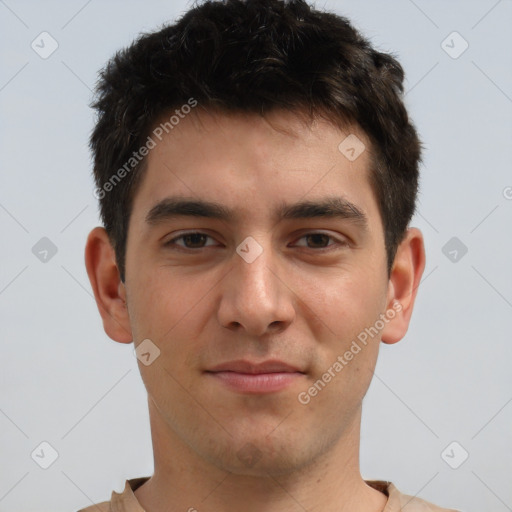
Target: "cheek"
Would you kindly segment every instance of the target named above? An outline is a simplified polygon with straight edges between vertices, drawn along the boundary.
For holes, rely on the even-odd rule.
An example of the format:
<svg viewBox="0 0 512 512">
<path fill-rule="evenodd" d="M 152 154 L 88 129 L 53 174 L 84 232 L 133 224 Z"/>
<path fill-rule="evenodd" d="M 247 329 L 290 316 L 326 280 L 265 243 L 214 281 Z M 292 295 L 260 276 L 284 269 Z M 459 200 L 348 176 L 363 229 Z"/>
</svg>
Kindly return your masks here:
<svg viewBox="0 0 512 512">
<path fill-rule="evenodd" d="M 193 385 L 194 373 L 189 369 L 196 368 L 201 362 L 201 358 L 210 347 L 210 343 L 205 343 L 205 334 L 208 334 L 208 326 L 213 313 L 211 301 L 213 282 L 191 277 L 183 273 L 177 274 L 172 269 L 166 268 L 140 279 L 136 288 L 133 319 L 131 314 L 132 328 L 137 340 L 151 339 L 161 351 L 157 361 L 183 384 L 189 387 Z M 141 372 L 147 372 L 147 367 L 141 367 Z"/>
<path fill-rule="evenodd" d="M 302 281 L 301 296 L 305 304 L 304 313 L 314 320 L 317 316 L 317 328 L 326 331 L 341 341 L 350 339 L 366 328 L 374 324 L 385 303 L 385 289 L 369 269 L 359 269 L 342 270 L 338 275 L 334 270 L 322 276 L 316 276 L 314 280 Z"/>
<path fill-rule="evenodd" d="M 194 310 L 199 306 L 208 288 L 203 283 L 197 283 L 197 280 L 187 279 L 186 274 L 177 275 L 172 269 L 163 269 L 144 274 L 139 274 L 136 282 L 131 290 L 133 297 L 133 315 L 129 316 L 134 322 L 138 330 L 145 330 L 139 334 L 146 336 L 152 335 L 159 338 L 170 332 L 191 314 L 197 316 Z"/>
<path fill-rule="evenodd" d="M 329 406 L 334 407 L 338 413 L 346 407 L 356 407 L 368 389 L 377 359 L 380 342 L 380 335 L 369 336 L 365 330 L 375 325 L 385 303 L 385 289 L 368 271 L 359 273 L 355 271 L 338 278 L 331 276 L 309 285 L 307 306 L 315 313 L 307 313 L 305 307 L 303 314 L 308 314 L 311 320 L 316 356 L 311 385 L 320 380 L 328 383 L 315 400 L 318 407 Z"/>
</svg>

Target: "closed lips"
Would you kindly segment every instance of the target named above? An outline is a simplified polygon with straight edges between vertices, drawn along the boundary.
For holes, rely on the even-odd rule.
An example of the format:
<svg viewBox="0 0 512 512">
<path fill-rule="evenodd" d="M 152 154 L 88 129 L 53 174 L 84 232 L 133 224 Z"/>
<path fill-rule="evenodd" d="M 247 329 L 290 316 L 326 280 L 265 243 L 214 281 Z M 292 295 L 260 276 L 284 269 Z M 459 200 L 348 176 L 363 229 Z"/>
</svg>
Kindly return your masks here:
<svg viewBox="0 0 512 512">
<path fill-rule="evenodd" d="M 235 360 L 237 361 L 226 362 L 213 367 L 207 370 L 209 372 L 232 372 L 250 374 L 286 373 L 304 373 L 296 367 L 278 360 L 269 360 L 258 363 L 251 362 L 244 360 Z"/>
</svg>

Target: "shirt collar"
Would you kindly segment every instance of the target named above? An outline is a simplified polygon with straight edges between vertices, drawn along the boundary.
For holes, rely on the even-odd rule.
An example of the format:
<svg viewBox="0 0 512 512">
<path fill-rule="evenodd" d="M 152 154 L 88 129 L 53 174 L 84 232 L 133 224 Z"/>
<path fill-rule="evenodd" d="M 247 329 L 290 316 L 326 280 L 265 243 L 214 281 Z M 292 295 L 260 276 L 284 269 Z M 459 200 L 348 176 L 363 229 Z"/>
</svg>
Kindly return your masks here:
<svg viewBox="0 0 512 512">
<path fill-rule="evenodd" d="M 121 494 L 113 491 L 111 501 L 111 512 L 145 512 L 135 496 L 134 491 L 139 487 L 149 480 L 149 476 L 126 480 L 124 489 Z M 407 503 L 415 504 L 415 498 L 401 494 L 391 482 L 380 480 L 367 480 L 367 485 L 383 493 L 388 499 L 385 507 L 382 512 L 400 512 Z"/>
</svg>

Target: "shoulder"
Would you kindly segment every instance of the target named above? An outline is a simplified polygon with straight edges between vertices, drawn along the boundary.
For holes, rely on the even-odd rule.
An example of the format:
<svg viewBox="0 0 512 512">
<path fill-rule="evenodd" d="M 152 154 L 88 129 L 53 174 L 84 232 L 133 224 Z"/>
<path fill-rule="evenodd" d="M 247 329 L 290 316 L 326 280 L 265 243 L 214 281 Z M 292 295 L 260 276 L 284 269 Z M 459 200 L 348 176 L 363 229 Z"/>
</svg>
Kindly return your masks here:
<svg viewBox="0 0 512 512">
<path fill-rule="evenodd" d="M 147 476 L 126 480 L 123 491 L 119 492 L 113 491 L 111 497 L 111 501 L 105 501 L 85 507 L 76 512 L 144 512 L 134 493 L 134 491 L 151 478 Z"/>
<path fill-rule="evenodd" d="M 366 483 L 371 487 L 381 492 L 389 498 L 384 509 L 382 512 L 400 512 L 403 510 L 407 510 L 407 512 L 460 512 L 459 510 L 443 508 L 417 497 L 404 494 L 400 492 L 392 482 L 381 480 L 366 480 Z"/>
<path fill-rule="evenodd" d="M 110 501 L 103 501 L 105 502 L 98 503 L 79 510 L 76 512 L 111 512 L 111 505 Z"/>
<path fill-rule="evenodd" d="M 389 500 L 388 504 L 389 506 L 389 510 L 387 506 L 383 512 L 391 512 L 400 511 L 407 506 L 407 512 L 459 512 L 458 510 L 443 508 L 420 498 L 401 493 L 391 482 L 388 486 Z"/>
</svg>

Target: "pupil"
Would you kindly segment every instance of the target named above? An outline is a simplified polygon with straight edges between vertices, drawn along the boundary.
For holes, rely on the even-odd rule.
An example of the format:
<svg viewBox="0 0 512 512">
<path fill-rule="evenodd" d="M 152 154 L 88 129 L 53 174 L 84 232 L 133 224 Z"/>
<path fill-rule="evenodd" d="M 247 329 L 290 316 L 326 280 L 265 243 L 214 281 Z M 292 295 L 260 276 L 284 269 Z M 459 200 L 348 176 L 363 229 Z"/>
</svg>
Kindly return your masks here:
<svg viewBox="0 0 512 512">
<path fill-rule="evenodd" d="M 204 235 L 200 233 L 193 233 L 195 234 L 190 234 L 185 236 L 185 241 L 187 246 L 190 244 L 186 243 L 192 239 L 192 245 L 196 245 L 196 243 L 199 243 L 200 245 L 200 240 L 198 239 L 204 238 L 205 235 Z"/>
<path fill-rule="evenodd" d="M 309 240 L 310 239 L 312 238 L 318 241 L 318 237 L 323 237 L 324 242 L 327 244 L 328 240 L 328 236 L 324 234 L 311 234 L 313 235 L 308 235 Z M 325 246 L 327 246 L 324 243 L 323 248 Z"/>
</svg>

